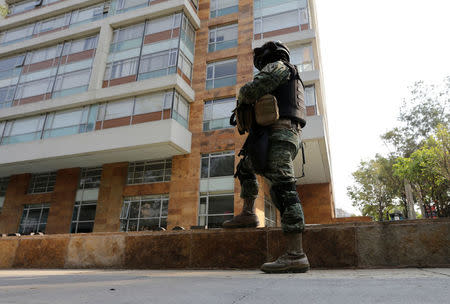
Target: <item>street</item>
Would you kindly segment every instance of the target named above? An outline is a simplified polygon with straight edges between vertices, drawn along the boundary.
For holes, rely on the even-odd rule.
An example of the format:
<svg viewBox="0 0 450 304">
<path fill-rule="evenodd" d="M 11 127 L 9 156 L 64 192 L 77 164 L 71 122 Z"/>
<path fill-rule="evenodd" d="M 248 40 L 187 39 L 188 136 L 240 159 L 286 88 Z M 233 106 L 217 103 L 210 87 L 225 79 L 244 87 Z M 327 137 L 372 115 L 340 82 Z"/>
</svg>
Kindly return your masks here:
<svg viewBox="0 0 450 304">
<path fill-rule="evenodd" d="M 356 303 L 448 303 L 450 296 L 450 268 L 411 269 L 333 270 L 313 270 L 305 274 L 264 274 L 257 270 L 242 271 L 232 270 L 105 270 L 0 270 L 0 304 L 19 303 L 109 303 L 222 303 Z"/>
</svg>

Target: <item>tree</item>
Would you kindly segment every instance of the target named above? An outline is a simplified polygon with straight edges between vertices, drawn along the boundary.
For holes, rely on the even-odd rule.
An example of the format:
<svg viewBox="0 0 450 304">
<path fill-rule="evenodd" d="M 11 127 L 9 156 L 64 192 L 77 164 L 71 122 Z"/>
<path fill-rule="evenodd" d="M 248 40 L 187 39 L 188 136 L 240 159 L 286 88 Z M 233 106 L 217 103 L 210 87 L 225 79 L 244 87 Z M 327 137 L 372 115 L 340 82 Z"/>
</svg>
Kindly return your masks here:
<svg viewBox="0 0 450 304">
<path fill-rule="evenodd" d="M 371 216 L 380 222 L 384 219 L 386 211 L 390 211 L 399 206 L 402 205 L 404 193 L 402 191 L 402 180 L 393 174 L 392 167 L 394 160 L 393 158 L 386 158 L 377 154 L 374 159 L 367 161 L 362 161 L 356 171 L 351 174 L 356 184 L 347 188 L 347 193 L 353 202 L 353 206 L 358 207 L 364 216 Z"/>
<path fill-rule="evenodd" d="M 393 129 L 385 133 L 381 137 L 387 145 L 391 146 L 393 153 L 397 156 L 408 157 L 416 150 L 420 148 L 423 144 L 436 130 L 438 125 L 448 126 L 450 122 L 450 75 L 439 85 L 429 85 L 422 81 L 417 82 L 411 87 L 410 95 L 404 99 L 400 112 L 399 118 L 400 126 Z"/>
<path fill-rule="evenodd" d="M 423 202 L 429 204 L 434 203 L 437 208 L 439 216 L 450 216 L 449 201 L 450 179 L 449 169 L 450 153 L 450 139 L 448 126 L 438 125 L 435 134 L 429 137 L 422 147 L 413 152 L 409 157 L 399 157 L 394 165 L 394 174 L 400 178 L 407 179 L 412 183 L 417 194 Z"/>
</svg>

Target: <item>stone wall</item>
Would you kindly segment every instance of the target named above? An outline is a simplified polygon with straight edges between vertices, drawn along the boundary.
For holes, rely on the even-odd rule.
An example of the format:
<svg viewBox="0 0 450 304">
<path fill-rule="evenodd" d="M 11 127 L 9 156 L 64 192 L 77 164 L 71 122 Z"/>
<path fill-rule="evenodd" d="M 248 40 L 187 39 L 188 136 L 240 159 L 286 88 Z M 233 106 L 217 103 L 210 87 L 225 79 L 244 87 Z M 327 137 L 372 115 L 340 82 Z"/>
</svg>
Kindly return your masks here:
<svg viewBox="0 0 450 304">
<path fill-rule="evenodd" d="M 204 230 L 119 233 L 104 233 L 9 237 L 0 237 L 0 268 L 106 268 L 149 269 L 231 269 L 256 269 L 263 263 L 274 259 L 283 251 L 285 246 L 282 231 L 278 228 L 261 228 L 255 229 L 221 230 Z M 304 234 L 303 245 L 313 268 L 362 268 L 397 267 L 450 267 L 450 219 L 441 220 L 425 220 L 390 222 L 318 225 L 308 226 Z"/>
</svg>

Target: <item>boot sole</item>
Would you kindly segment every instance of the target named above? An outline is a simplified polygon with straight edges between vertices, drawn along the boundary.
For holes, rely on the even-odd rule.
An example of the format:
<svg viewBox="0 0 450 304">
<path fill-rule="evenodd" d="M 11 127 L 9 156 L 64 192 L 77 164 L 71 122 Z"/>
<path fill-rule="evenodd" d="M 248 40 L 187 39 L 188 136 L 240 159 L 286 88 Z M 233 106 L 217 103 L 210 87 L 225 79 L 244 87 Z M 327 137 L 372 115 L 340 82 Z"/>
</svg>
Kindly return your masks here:
<svg viewBox="0 0 450 304">
<path fill-rule="evenodd" d="M 280 269 L 274 270 L 276 269 L 271 270 L 267 269 L 261 269 L 263 272 L 268 273 L 304 273 L 310 270 L 310 268 L 308 265 L 307 267 L 299 268 L 292 268 Z"/>
</svg>

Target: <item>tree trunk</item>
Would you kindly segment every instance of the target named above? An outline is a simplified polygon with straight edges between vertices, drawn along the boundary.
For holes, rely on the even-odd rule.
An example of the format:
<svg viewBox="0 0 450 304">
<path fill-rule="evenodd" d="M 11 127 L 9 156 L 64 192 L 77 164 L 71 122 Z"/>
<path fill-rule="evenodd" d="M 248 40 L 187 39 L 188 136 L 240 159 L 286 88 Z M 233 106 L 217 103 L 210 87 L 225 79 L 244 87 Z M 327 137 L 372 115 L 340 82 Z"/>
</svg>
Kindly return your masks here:
<svg viewBox="0 0 450 304">
<path fill-rule="evenodd" d="M 416 214 L 415 214 L 413 197 L 412 190 L 410 182 L 406 179 L 404 181 L 406 197 L 407 201 L 407 207 L 408 213 L 407 215 L 408 219 L 413 220 L 411 219 L 416 219 Z"/>
<path fill-rule="evenodd" d="M 423 220 L 425 218 L 426 218 L 425 214 L 425 210 L 424 206 L 422 193 L 420 187 L 419 188 L 416 184 L 415 186 L 416 192 L 417 195 L 416 195 L 418 203 L 419 204 Z"/>
</svg>

